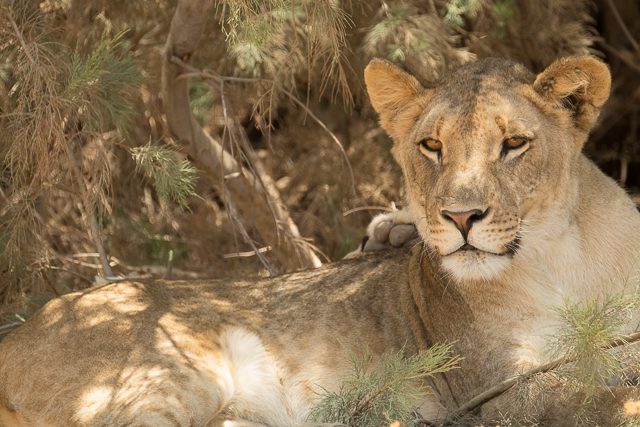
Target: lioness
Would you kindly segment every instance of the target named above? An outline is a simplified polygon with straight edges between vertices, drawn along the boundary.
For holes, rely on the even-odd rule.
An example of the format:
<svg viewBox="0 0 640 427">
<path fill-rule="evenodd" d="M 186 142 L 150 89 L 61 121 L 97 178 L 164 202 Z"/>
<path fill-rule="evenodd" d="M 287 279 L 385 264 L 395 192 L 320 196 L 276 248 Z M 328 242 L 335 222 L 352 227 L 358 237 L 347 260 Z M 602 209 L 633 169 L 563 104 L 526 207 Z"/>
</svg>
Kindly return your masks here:
<svg viewBox="0 0 640 427">
<path fill-rule="evenodd" d="M 552 306 L 623 290 L 634 273 L 640 240 L 640 215 L 623 190 L 580 152 L 611 87 L 608 67 L 592 57 L 561 58 L 536 77 L 519 64 L 503 59 L 485 59 L 461 67 L 435 88 L 425 89 L 414 78 L 388 62 L 374 59 L 365 70 L 366 88 L 383 127 L 396 143 L 392 152 L 402 168 L 408 190 L 408 203 L 423 242 L 410 251 L 385 252 L 333 264 L 320 269 L 262 280 L 121 282 L 92 288 L 53 300 L 0 344 L 0 418 L 5 425 L 82 426 L 144 425 L 149 426 L 303 426 L 320 388 L 336 390 L 349 368 L 346 354 L 366 349 L 375 356 L 403 348 L 408 354 L 427 348 L 434 342 L 455 341 L 455 351 L 465 357 L 460 368 L 434 384 L 434 392 L 422 409 L 438 411 L 438 400 L 450 410 L 503 378 L 545 361 L 545 336 L 553 333 Z M 486 404 L 485 413 L 518 411 L 508 398 Z M 551 421 L 551 426 L 571 422 L 571 416 Z M 553 408 L 541 416 L 553 416 Z"/>
</svg>

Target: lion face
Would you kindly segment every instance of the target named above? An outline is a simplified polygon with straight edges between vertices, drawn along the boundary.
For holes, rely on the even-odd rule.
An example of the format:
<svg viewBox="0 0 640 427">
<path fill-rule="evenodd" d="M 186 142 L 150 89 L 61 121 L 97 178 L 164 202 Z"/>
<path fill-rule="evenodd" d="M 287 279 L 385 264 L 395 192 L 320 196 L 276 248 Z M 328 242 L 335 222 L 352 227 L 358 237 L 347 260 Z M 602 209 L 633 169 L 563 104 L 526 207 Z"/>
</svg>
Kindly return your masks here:
<svg viewBox="0 0 640 427">
<path fill-rule="evenodd" d="M 365 76 L 372 103 L 380 115 L 382 125 L 395 140 L 393 153 L 403 170 L 410 208 L 420 235 L 439 257 L 444 270 L 459 282 L 493 279 L 507 271 L 524 245 L 533 244 L 529 235 L 543 228 L 543 224 L 568 216 L 567 204 L 576 190 L 572 187 L 571 173 L 584 140 L 608 94 L 608 86 L 604 85 L 606 94 L 594 100 L 590 77 L 583 69 L 575 71 L 579 62 L 569 67 L 551 66 L 537 78 L 522 66 L 506 60 L 489 59 L 463 66 L 434 89 L 424 90 L 414 78 L 388 63 L 376 59 L 368 66 Z M 607 67 L 592 57 L 572 58 L 600 71 Z M 581 84 L 580 88 L 559 87 L 566 83 Z"/>
</svg>

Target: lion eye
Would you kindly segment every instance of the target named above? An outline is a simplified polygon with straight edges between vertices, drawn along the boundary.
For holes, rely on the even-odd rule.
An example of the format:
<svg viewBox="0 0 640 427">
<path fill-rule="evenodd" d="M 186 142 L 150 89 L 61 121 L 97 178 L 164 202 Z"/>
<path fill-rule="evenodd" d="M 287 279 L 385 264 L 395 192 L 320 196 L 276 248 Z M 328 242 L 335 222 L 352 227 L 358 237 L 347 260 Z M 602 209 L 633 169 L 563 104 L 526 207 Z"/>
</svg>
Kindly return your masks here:
<svg viewBox="0 0 640 427">
<path fill-rule="evenodd" d="M 441 153 L 442 145 L 441 141 L 431 138 L 426 138 L 419 141 L 419 146 L 424 155 L 424 151 L 435 153 Z"/>
<path fill-rule="evenodd" d="M 503 152 L 505 152 L 509 150 L 515 150 L 524 147 L 529 141 L 529 139 L 525 137 L 518 136 L 516 137 L 512 137 L 506 138 L 503 142 Z"/>
</svg>

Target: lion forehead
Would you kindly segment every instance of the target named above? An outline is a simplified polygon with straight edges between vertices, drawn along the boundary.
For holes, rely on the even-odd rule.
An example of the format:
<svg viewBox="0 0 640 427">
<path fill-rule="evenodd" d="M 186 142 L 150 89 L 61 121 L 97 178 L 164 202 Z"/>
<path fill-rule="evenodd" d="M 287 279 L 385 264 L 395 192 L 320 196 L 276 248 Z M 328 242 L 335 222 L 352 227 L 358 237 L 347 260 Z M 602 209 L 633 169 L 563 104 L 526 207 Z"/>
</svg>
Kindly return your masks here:
<svg viewBox="0 0 640 427">
<path fill-rule="evenodd" d="M 413 140 L 428 137 L 440 139 L 450 139 L 449 144 L 459 144 L 463 142 L 477 143 L 483 137 L 501 134 L 528 133 L 537 129 L 539 121 L 540 111 L 536 104 L 531 102 L 526 90 L 534 78 L 533 74 L 519 64 L 506 60 L 492 59 L 461 67 L 434 90 L 434 94 L 422 115 L 415 123 Z"/>
</svg>

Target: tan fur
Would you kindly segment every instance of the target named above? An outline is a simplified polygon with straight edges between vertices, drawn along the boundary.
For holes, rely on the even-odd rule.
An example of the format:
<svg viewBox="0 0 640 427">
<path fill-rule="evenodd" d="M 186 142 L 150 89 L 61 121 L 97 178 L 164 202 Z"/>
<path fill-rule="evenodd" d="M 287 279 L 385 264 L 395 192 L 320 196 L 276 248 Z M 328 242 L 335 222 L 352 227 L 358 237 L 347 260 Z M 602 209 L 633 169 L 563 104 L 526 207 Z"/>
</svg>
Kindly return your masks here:
<svg viewBox="0 0 640 427">
<path fill-rule="evenodd" d="M 422 327 L 433 342 L 455 340 L 457 350 L 465 356 L 461 370 L 448 373 L 438 389 L 447 406 L 454 407 L 496 383 L 496 373 L 516 373 L 544 362 L 548 357 L 545 351 L 546 337 L 554 333 L 556 322 L 551 307 L 622 292 L 637 292 L 640 262 L 640 215 L 623 190 L 601 172 L 580 151 L 609 93 L 611 80 L 607 66 L 592 57 L 571 57 L 556 61 L 537 77 L 511 61 L 488 59 L 461 68 L 435 88 L 418 90 L 411 84 L 412 97 L 404 99 L 407 106 L 426 98 L 430 100 L 423 110 L 395 108 L 385 110 L 385 105 L 399 105 L 408 81 L 397 77 L 401 70 L 385 71 L 392 65 L 383 61 L 371 61 L 364 74 L 373 105 L 380 112 L 381 124 L 395 140 L 393 153 L 403 170 L 408 193 L 409 210 L 426 245 L 425 256 L 413 270 L 423 272 L 419 280 L 410 274 L 412 295 L 422 318 L 414 333 Z M 442 210 L 467 211 L 472 209 L 487 210 L 487 215 L 473 224 L 467 242 L 484 251 L 460 251 L 465 241 L 452 222 L 442 215 Z M 508 395 L 485 406 L 485 414 L 517 413 L 523 404 Z M 532 142 L 515 155 L 500 156 L 501 141 L 512 135 L 526 135 Z M 421 152 L 417 143 L 424 138 L 435 138 L 443 144 L 441 159 Z M 571 408 L 550 425 L 572 424 Z M 566 403 L 546 409 L 557 415 Z M 630 321 L 626 333 L 637 325 Z"/>
<path fill-rule="evenodd" d="M 587 132 L 592 128 L 597 118 L 600 109 L 608 99 L 611 87 L 611 77 L 607 66 L 593 57 L 583 56 L 584 57 L 563 58 L 554 62 L 542 73 L 536 79 L 533 85 L 534 89 L 547 98 L 560 103 L 573 95 L 578 102 L 571 107 L 577 112 L 578 119 L 575 124 L 581 129 Z"/>
<path fill-rule="evenodd" d="M 261 280 L 125 282 L 99 286 L 52 301 L 0 345 L 0 420 L 8 426 L 20 419 L 27 426 L 191 425 L 302 426 L 321 388 L 335 391 L 349 368 L 347 354 L 367 351 L 375 356 L 402 348 L 410 354 L 441 341 L 456 341 L 455 350 L 465 357 L 460 368 L 430 382 L 437 399 L 428 396 L 421 408 L 426 417 L 443 416 L 442 405 L 452 409 L 499 380 L 546 361 L 545 336 L 554 332 L 553 306 L 615 292 L 632 291 L 640 238 L 640 216 L 628 196 L 579 152 L 607 86 L 607 68 L 591 58 L 570 58 L 536 77 L 517 64 L 502 60 L 485 60 L 464 66 L 434 89 L 424 90 L 415 79 L 387 62 L 374 60 L 364 74 L 372 102 L 384 127 L 396 141 L 393 151 L 405 174 L 410 212 L 424 241 L 412 249 L 378 253 L 329 265 L 317 270 Z M 467 241 L 483 251 L 458 251 L 464 242 L 454 225 L 442 217 L 440 210 L 480 208 L 490 210 L 472 226 Z M 538 410 L 538 415 L 555 426 L 572 424 L 565 401 Z M 523 407 L 509 393 L 483 407 L 485 415 L 501 413 L 521 414 Z M 530 145 L 520 153 L 500 156 L 501 141 L 512 133 L 530 135 Z M 426 137 L 438 138 L 443 144 L 442 159 L 424 156 L 416 143 Z M 583 76 L 586 83 L 570 88 L 575 75 Z M 606 406 L 607 414 L 618 413 L 617 401 Z M 572 103 L 561 100 L 571 93 Z"/>
<path fill-rule="evenodd" d="M 0 406 L 0 425 L 5 426 L 22 427 L 26 427 L 30 425 L 16 413 L 16 412 Z"/>
</svg>

